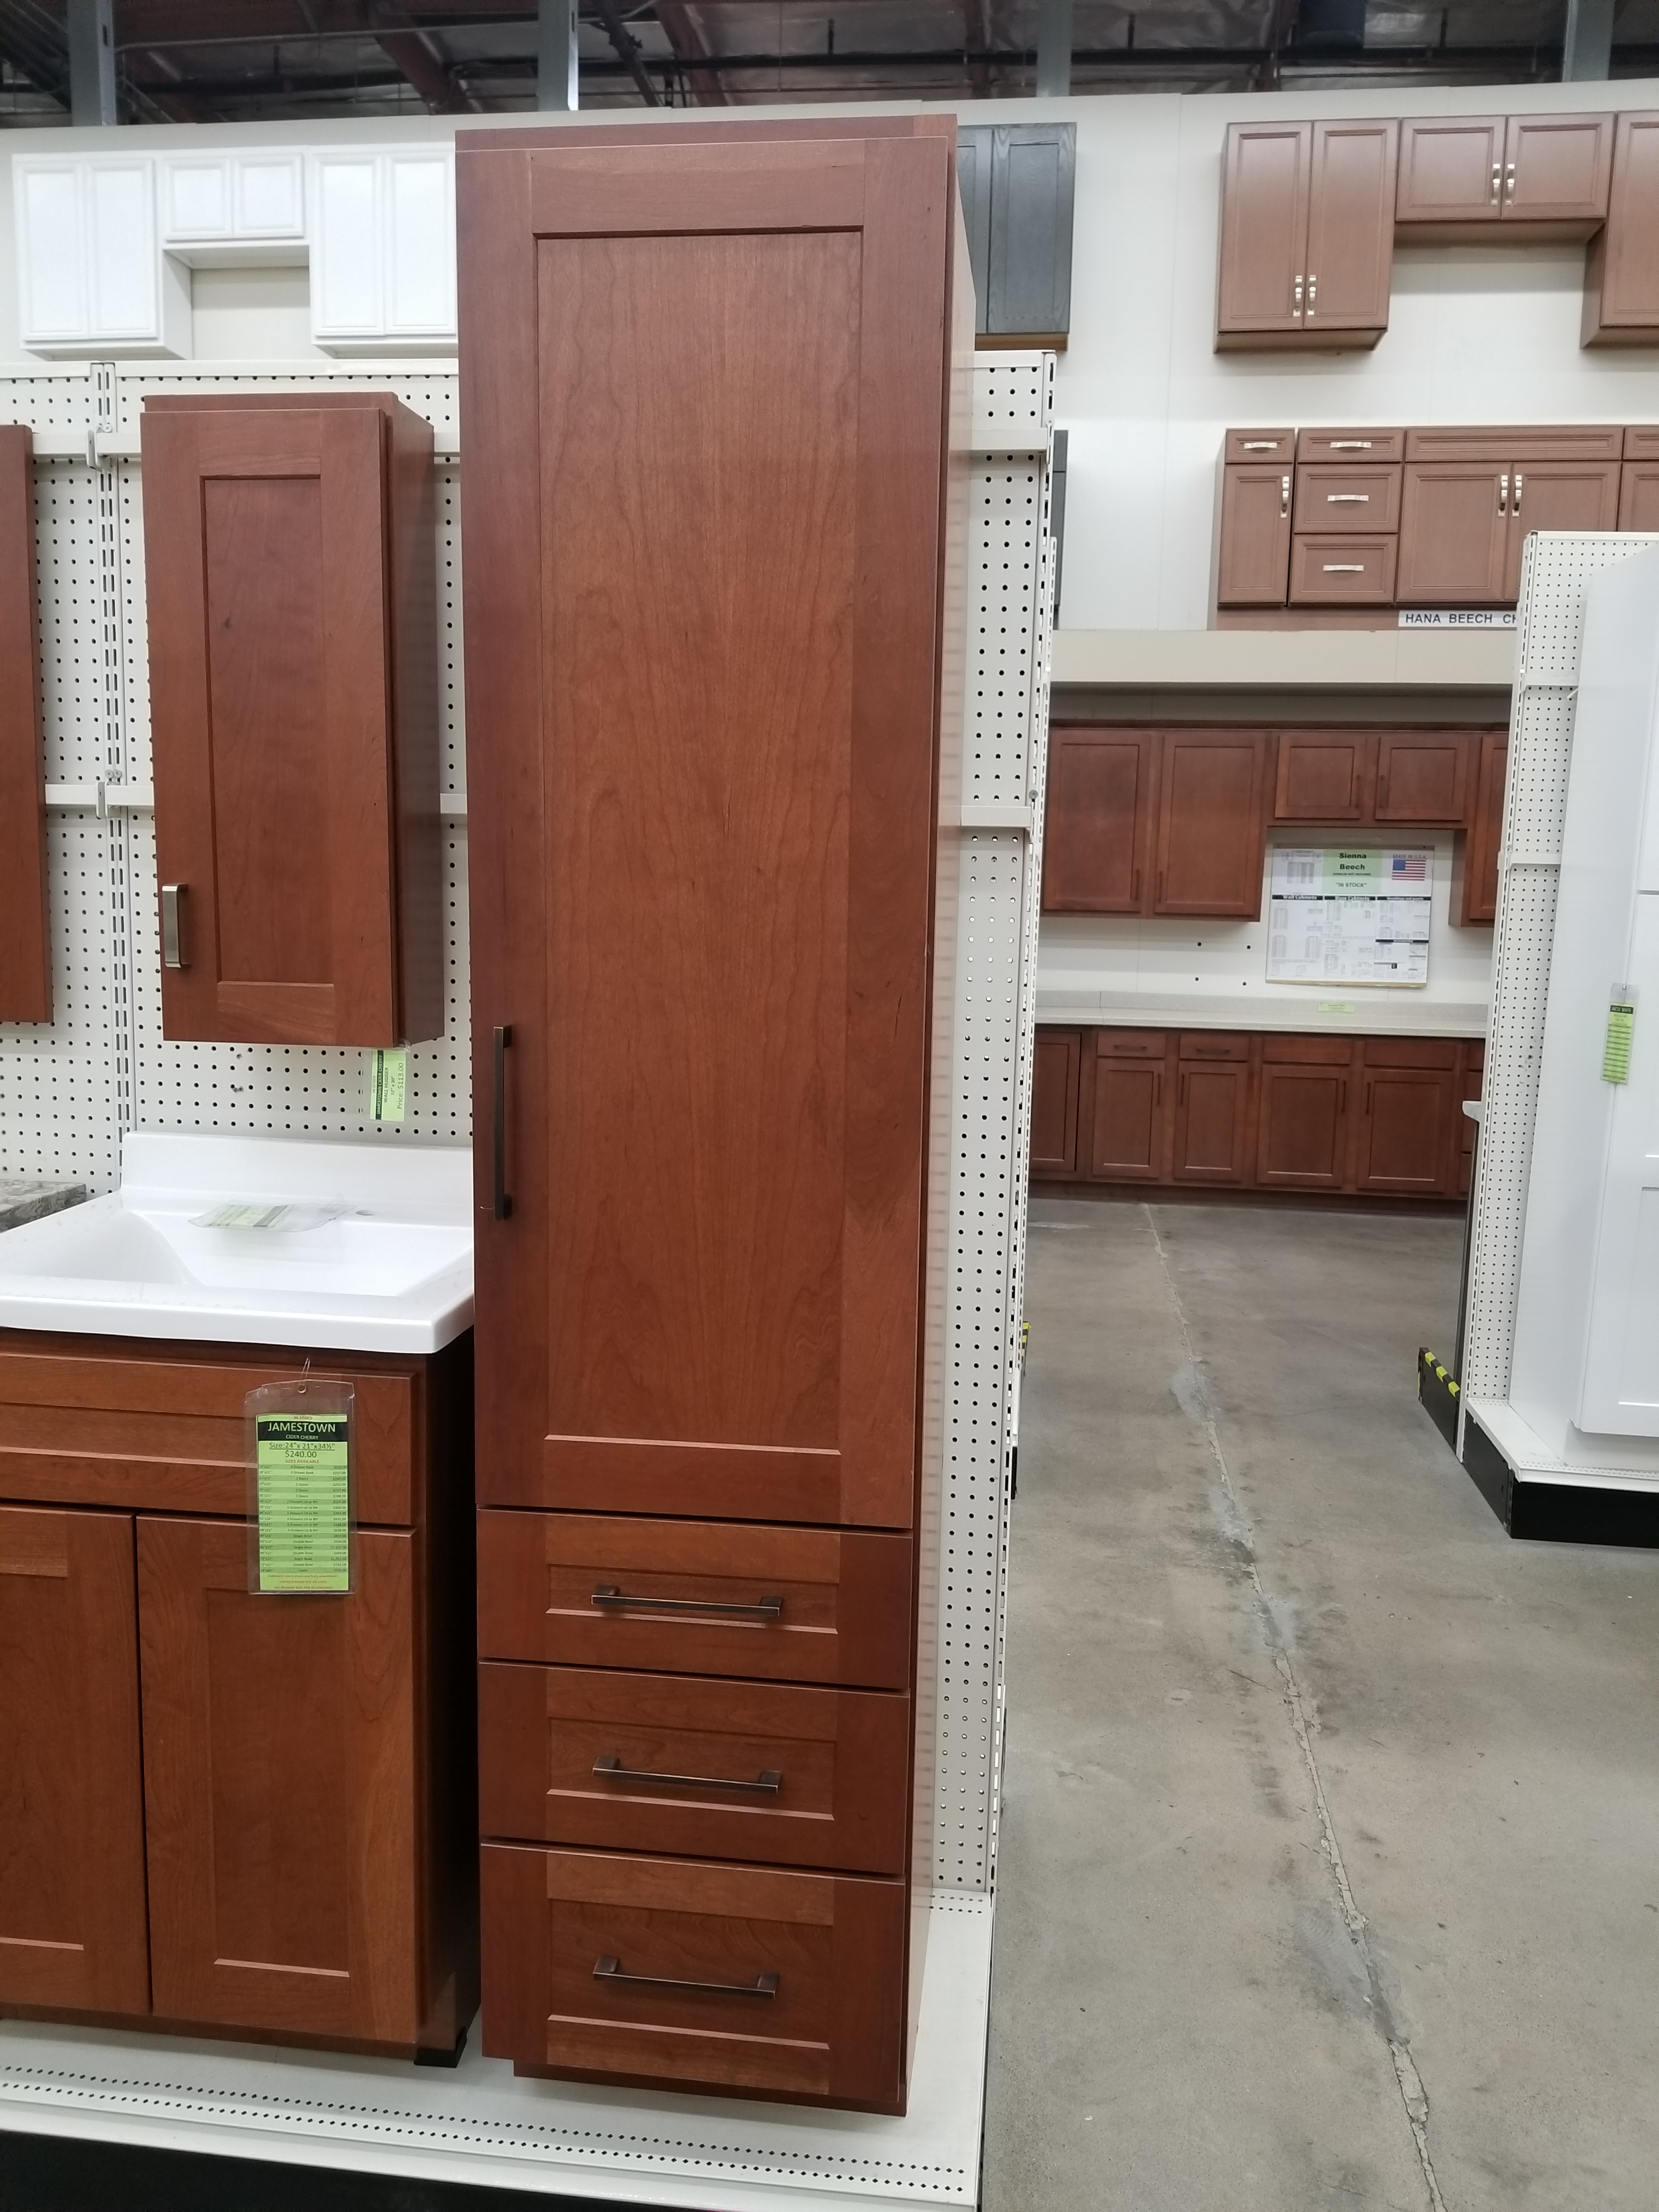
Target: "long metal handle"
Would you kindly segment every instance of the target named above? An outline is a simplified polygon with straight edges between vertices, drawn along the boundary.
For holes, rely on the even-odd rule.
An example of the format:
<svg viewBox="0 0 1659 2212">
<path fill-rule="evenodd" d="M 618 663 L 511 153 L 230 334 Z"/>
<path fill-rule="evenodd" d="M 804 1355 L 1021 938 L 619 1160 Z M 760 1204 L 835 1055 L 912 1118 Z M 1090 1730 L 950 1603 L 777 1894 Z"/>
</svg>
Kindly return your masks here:
<svg viewBox="0 0 1659 2212">
<path fill-rule="evenodd" d="M 505 1221 L 512 1216 L 513 1200 L 506 1188 L 506 1054 L 514 1040 L 511 1024 L 500 1024 L 494 1027 L 493 1172 L 493 1215 L 497 1221 Z"/>
<path fill-rule="evenodd" d="M 180 903 L 189 887 L 185 883 L 161 884 L 160 890 L 161 917 L 163 965 L 169 969 L 182 970 L 186 965 L 182 940 Z"/>
<path fill-rule="evenodd" d="M 1363 563 L 1323 563 L 1323 573 L 1330 574 L 1336 573 L 1364 574 L 1364 567 Z"/>
<path fill-rule="evenodd" d="M 1281 501 L 1280 514 L 1282 519 L 1288 515 L 1290 509 L 1291 476 L 1287 473 L 1281 477 Z"/>
<path fill-rule="evenodd" d="M 1373 441 L 1368 439 L 1348 439 L 1345 440 L 1333 440 L 1329 441 L 1329 451 L 1370 451 Z"/>
<path fill-rule="evenodd" d="M 1523 483 L 1523 475 L 1517 471 L 1514 478 L 1512 505 L 1512 513 L 1517 517 L 1521 514 Z"/>
<path fill-rule="evenodd" d="M 1512 204 L 1515 197 L 1516 183 L 1516 165 L 1511 161 L 1506 167 L 1506 191 L 1509 201 Z"/>
<path fill-rule="evenodd" d="M 1248 452 L 1276 453 L 1280 441 L 1277 439 L 1242 441 L 1242 451 Z"/>
<path fill-rule="evenodd" d="M 1308 277 L 1307 292 L 1307 313 L 1310 318 L 1315 313 L 1316 310 L 1317 277 L 1316 273 L 1310 273 Z"/>
<path fill-rule="evenodd" d="M 1293 280 L 1293 312 L 1297 315 L 1302 314 L 1304 278 L 1301 274 L 1297 274 Z"/>
<path fill-rule="evenodd" d="M 704 1777 L 624 1768 L 619 1758 L 611 1755 L 595 1761 L 593 1775 L 611 1780 L 754 1793 L 775 1796 L 781 1791 L 782 1771 L 767 1769 L 752 1779 Z"/>
<path fill-rule="evenodd" d="M 785 1600 L 780 1595 L 768 1595 L 751 1602 L 679 1599 L 631 1595 L 613 1584 L 598 1586 L 591 1595 L 590 1602 L 597 1607 L 633 1610 L 650 1610 L 775 1619 L 781 1617 Z"/>
<path fill-rule="evenodd" d="M 596 1960 L 592 1978 L 615 1984 L 691 1991 L 719 1995 L 771 1999 L 778 1995 L 781 1978 L 775 1972 L 760 1973 L 752 1984 L 727 1984 L 625 1972 L 615 1956 L 603 1956 Z"/>
<path fill-rule="evenodd" d="M 1328 503 L 1370 503 L 1371 495 L 1351 494 L 1329 494 L 1326 495 Z"/>
<path fill-rule="evenodd" d="M 1503 516 L 1507 511 L 1509 478 L 1507 473 L 1501 473 L 1498 479 L 1498 514 Z"/>
</svg>

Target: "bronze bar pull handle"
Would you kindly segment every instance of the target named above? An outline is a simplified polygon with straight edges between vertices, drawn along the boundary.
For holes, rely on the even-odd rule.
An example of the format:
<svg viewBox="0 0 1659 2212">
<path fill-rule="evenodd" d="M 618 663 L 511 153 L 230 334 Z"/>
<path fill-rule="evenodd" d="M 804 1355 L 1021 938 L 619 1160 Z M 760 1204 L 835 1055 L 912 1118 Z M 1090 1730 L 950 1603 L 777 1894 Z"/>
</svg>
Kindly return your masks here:
<svg viewBox="0 0 1659 2212">
<path fill-rule="evenodd" d="M 611 1780 L 757 1793 L 775 1796 L 780 1792 L 783 1776 L 780 1770 L 764 1770 L 753 1779 L 704 1777 L 624 1768 L 620 1759 L 613 1755 L 597 1759 L 592 1770 L 595 1776 Z"/>
<path fill-rule="evenodd" d="M 511 1217 L 514 1204 L 506 1187 L 506 1054 L 514 1039 L 511 1024 L 498 1024 L 494 1027 L 493 1173 L 494 1176 L 493 1213 L 495 1220 L 505 1221 Z"/>
<path fill-rule="evenodd" d="M 171 970 L 183 970 L 188 964 L 184 952 L 181 924 L 181 908 L 189 887 L 182 883 L 163 884 L 159 887 L 163 966 Z"/>
<path fill-rule="evenodd" d="M 625 1972 L 615 1956 L 603 1956 L 596 1960 L 592 1978 L 614 1984 L 768 1999 L 775 1998 L 779 1991 L 779 1976 L 774 1972 L 760 1973 L 752 1984 L 727 1984 Z"/>
<path fill-rule="evenodd" d="M 629 1595 L 615 1584 L 598 1586 L 591 1595 L 590 1602 L 597 1607 L 630 1610 L 650 1610 L 772 1619 L 781 1618 L 785 1600 L 780 1595 L 768 1595 L 751 1602 L 728 1601 Z"/>
</svg>

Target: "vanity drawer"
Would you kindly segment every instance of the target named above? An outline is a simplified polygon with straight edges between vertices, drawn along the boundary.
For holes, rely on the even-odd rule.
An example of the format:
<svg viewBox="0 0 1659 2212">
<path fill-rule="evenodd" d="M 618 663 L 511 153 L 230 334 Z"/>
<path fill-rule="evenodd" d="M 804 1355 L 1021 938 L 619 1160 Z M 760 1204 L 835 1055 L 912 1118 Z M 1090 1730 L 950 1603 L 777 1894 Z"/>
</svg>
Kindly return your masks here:
<svg viewBox="0 0 1659 2212">
<path fill-rule="evenodd" d="M 481 1657 L 580 1666 L 908 1690 L 911 1660 L 911 1539 L 865 1531 L 485 1510 L 478 1518 L 479 1647 Z"/>
<path fill-rule="evenodd" d="M 911 1700 L 903 1695 L 486 1662 L 479 1674 L 481 1826 L 486 1836 L 893 1875 L 904 1871 L 908 1831 Z"/>
<path fill-rule="evenodd" d="M 489 1844 L 483 1847 L 483 2051 L 527 2072 L 641 2081 L 713 2092 L 747 2091 L 895 2112 L 902 2097 L 906 1897 L 904 1883 L 723 1864 Z"/>
</svg>

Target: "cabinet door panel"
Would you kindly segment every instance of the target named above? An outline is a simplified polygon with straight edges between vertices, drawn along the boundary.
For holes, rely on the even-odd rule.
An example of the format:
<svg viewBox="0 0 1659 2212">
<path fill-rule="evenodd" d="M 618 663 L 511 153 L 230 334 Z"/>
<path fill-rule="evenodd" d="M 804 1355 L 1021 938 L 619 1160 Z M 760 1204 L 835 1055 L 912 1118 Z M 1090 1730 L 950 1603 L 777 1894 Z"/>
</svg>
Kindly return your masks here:
<svg viewBox="0 0 1659 2212">
<path fill-rule="evenodd" d="M 1398 533 L 1401 473 L 1398 467 L 1303 464 L 1297 468 L 1293 523 L 1296 532 L 1306 534 Z"/>
<path fill-rule="evenodd" d="M 1097 1178 L 1113 1181 L 1163 1181 L 1167 1176 L 1169 1118 L 1165 1072 L 1162 1061 L 1141 1062 L 1098 1054 L 1095 1063 L 1088 1172 Z"/>
<path fill-rule="evenodd" d="M 1042 906 L 1048 912 L 1138 913 L 1142 910 L 1146 859 L 1153 800 L 1156 740 L 1150 733 L 1059 727 L 1051 735 L 1044 836 Z"/>
<path fill-rule="evenodd" d="M 1498 893 L 1498 867 L 1507 763 L 1508 734 L 1505 730 L 1483 732 L 1472 822 L 1462 857 L 1462 898 L 1458 918 L 1462 925 L 1495 923 Z"/>
<path fill-rule="evenodd" d="M 1395 1067 L 1365 1071 L 1363 1080 L 1364 1096 L 1358 1139 L 1356 1186 L 1360 1190 L 1437 1196 L 1448 1190 L 1452 1170 L 1452 1122 L 1458 1108 L 1459 1081 L 1455 1071 Z"/>
<path fill-rule="evenodd" d="M 1171 731 L 1164 738 L 1154 913 L 1250 917 L 1260 915 L 1265 839 L 1265 783 L 1268 738 L 1266 733 L 1200 733 Z"/>
<path fill-rule="evenodd" d="M 1349 1068 L 1346 1065 L 1285 1065 L 1264 1062 L 1261 1077 L 1255 1181 L 1262 1187 L 1340 1189 L 1347 1176 Z"/>
<path fill-rule="evenodd" d="M 1461 826 L 1467 817 L 1470 740 L 1459 732 L 1429 734 L 1384 733 L 1378 739 L 1376 819 L 1380 823 Z"/>
<path fill-rule="evenodd" d="M 360 1529 L 356 1535 L 357 1587 L 347 1598 L 250 1595 L 246 1524 L 141 1517 L 137 1533 L 147 1838 L 155 2011 L 176 2020 L 414 2046 L 423 2014 L 418 1973 L 411 1534 Z"/>
<path fill-rule="evenodd" d="M 132 1521 L 123 1514 L 0 1508 L 0 2003 L 144 2014 L 149 2002 Z"/>
<path fill-rule="evenodd" d="M 1298 332 L 1303 325 L 1297 289 L 1304 270 L 1312 125 L 1295 124 L 1230 125 L 1225 149 L 1218 296 L 1218 343 L 1232 333 Z"/>
<path fill-rule="evenodd" d="M 1659 336 L 1659 113 L 1634 113 L 1618 117 L 1607 224 L 1592 240 L 1587 256 L 1583 336 L 1586 343 L 1653 343 Z"/>
<path fill-rule="evenodd" d="M 1659 532 L 1659 461 L 1626 461 L 1622 466 L 1618 528 L 1622 531 Z M 1656 319 L 1656 327 L 1659 329 L 1659 318 Z"/>
<path fill-rule="evenodd" d="M 1506 125 L 1501 115 L 1457 118 L 1408 118 L 1401 124 L 1396 217 L 1401 226 L 1497 222 L 1500 220 Z"/>
<path fill-rule="evenodd" d="M 1583 225 L 1583 235 L 1607 215 L 1614 118 L 1607 114 L 1512 116 L 1507 120 L 1503 219 Z"/>
<path fill-rule="evenodd" d="M 483 1847 L 483 2050 L 523 2073 L 632 2079 L 714 2092 L 739 2090 L 896 2112 L 902 2106 L 906 1892 L 903 1883 L 684 1860 L 491 1845 Z"/>
<path fill-rule="evenodd" d="M 492 1095 L 494 1025 L 512 1026 L 506 1109 L 510 1218 L 495 1218 L 489 1148 L 478 1151 L 478 1469 L 488 1503 L 903 1526 L 915 1504 L 918 1344 L 939 701 L 939 606 L 955 189 L 949 143 L 938 137 L 685 143 L 539 147 L 458 155 L 468 473 L 463 480 L 468 725 L 491 733 L 469 793 L 476 1086 Z M 647 595 L 654 642 L 634 652 L 592 611 Z"/>
<path fill-rule="evenodd" d="M 1243 1063 L 1182 1065 L 1179 1071 L 1173 1173 L 1176 1181 L 1239 1185 L 1248 1181 L 1250 1091 L 1249 1068 Z"/>
<path fill-rule="evenodd" d="M 1279 736 L 1274 817 L 1277 821 L 1340 822 L 1364 820 L 1371 810 L 1376 771 L 1376 738 L 1367 732 L 1307 732 L 1284 730 Z"/>
<path fill-rule="evenodd" d="M 1030 1172 L 1034 1179 L 1070 1176 L 1076 1173 L 1080 1037 L 1079 1031 L 1044 1028 L 1038 1030 L 1034 1046 L 1030 1149 Z"/>
<path fill-rule="evenodd" d="M 1500 604 L 1505 597 L 1508 534 L 1507 466 L 1487 462 L 1408 462 L 1404 468 L 1396 595 L 1401 605 L 1454 607 Z"/>
<path fill-rule="evenodd" d="M 0 426 L 0 1022 L 46 1022 L 52 1018 L 52 993 L 47 857 L 48 851 L 39 669 L 32 432 L 24 427 Z"/>
<path fill-rule="evenodd" d="M 1388 326 L 1394 240 L 1399 125 L 1391 119 L 1316 121 L 1311 128 L 1311 168 L 1305 265 L 1304 328 L 1310 337 L 1324 331 L 1377 335 Z"/>
<path fill-rule="evenodd" d="M 1621 464 L 1612 460 L 1595 463 L 1544 462 L 1516 466 L 1511 483 L 1511 526 L 1507 556 L 1505 598 L 1518 598 L 1524 538 L 1536 531 L 1608 532 L 1617 526 L 1621 480 Z"/>
<path fill-rule="evenodd" d="M 1228 465 L 1224 473 L 1217 587 L 1218 606 L 1281 606 L 1285 603 L 1291 533 L 1292 471 L 1288 460 L 1284 464 Z"/>
<path fill-rule="evenodd" d="M 1391 605 L 1395 596 L 1398 541 L 1395 537 L 1314 536 L 1293 539 L 1290 598 L 1291 605 Z"/>
</svg>

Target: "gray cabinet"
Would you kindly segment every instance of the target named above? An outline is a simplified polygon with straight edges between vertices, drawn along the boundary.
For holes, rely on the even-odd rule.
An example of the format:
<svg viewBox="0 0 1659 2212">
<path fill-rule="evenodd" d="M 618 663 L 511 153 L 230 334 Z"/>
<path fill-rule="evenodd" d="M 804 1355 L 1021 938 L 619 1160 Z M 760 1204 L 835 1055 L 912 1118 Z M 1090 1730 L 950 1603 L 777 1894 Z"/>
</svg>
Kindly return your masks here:
<svg viewBox="0 0 1659 2212">
<path fill-rule="evenodd" d="M 1069 123 L 963 127 L 959 135 L 959 174 L 978 305 L 977 329 L 981 337 L 1036 340 L 1063 337 L 1069 330 L 1076 127 Z"/>
</svg>

